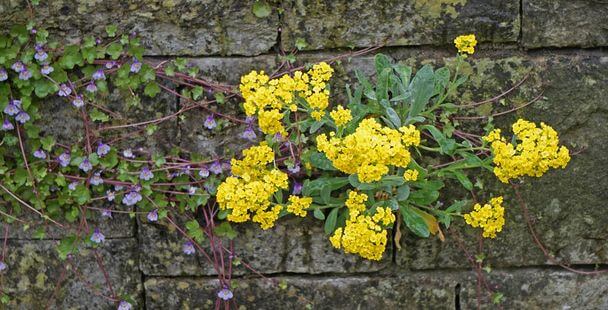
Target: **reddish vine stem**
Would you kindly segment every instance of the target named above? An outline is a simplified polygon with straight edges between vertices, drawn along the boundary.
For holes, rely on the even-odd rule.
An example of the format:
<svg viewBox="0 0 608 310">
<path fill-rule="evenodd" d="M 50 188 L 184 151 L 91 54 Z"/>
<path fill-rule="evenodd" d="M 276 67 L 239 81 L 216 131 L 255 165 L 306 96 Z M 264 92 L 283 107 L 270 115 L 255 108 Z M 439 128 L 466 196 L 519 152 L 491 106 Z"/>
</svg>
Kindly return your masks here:
<svg viewBox="0 0 608 310">
<path fill-rule="evenodd" d="M 530 101 L 521 106 L 510 109 L 509 110 L 493 114 L 490 116 L 456 116 L 452 117 L 452 119 L 457 120 L 473 120 L 486 119 L 490 117 L 495 117 L 505 115 L 521 109 L 528 106 L 542 98 L 543 93 L 541 92 L 539 95 Z"/>
<path fill-rule="evenodd" d="M 492 98 L 478 102 L 474 102 L 469 104 L 463 105 L 457 105 L 458 108 L 469 108 L 478 106 L 486 103 L 493 102 L 507 95 L 513 91 L 518 88 L 529 78 L 530 74 L 531 73 L 527 73 L 520 81 L 506 91 Z"/>
</svg>

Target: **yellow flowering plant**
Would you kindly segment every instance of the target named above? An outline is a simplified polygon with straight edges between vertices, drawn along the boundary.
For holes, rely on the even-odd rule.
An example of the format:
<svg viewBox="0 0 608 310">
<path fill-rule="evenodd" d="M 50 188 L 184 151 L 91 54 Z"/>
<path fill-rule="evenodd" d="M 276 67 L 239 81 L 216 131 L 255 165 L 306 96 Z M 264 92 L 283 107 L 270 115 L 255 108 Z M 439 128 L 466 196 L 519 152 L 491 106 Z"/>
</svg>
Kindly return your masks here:
<svg viewBox="0 0 608 310">
<path fill-rule="evenodd" d="M 447 228 L 456 216 L 474 228 L 481 228 L 483 237 L 494 238 L 505 226 L 503 197 L 494 197 L 486 204 L 475 203 L 470 213 L 461 214 L 463 208 L 471 205 L 466 199 L 444 206 L 439 202 L 440 192 L 450 178 L 469 191 L 473 191 L 473 184 L 464 171 L 472 169 L 492 171 L 501 182 L 524 176 L 540 176 L 550 168 L 566 167 L 570 152 L 563 146 L 559 146 L 557 134 L 550 126 L 520 120 L 513 125 L 513 139 L 507 141 L 498 129 L 491 130 L 481 139 L 475 140 L 459 134 L 451 117 L 459 108 L 452 102 L 458 87 L 466 82 L 467 76 L 459 73 L 460 65 L 472 54 L 477 43 L 474 35 L 456 37 L 454 42 L 458 52 L 453 70 L 446 66 L 436 69 L 428 64 L 417 70 L 393 61 L 382 53 L 374 57 L 376 73 L 374 82 L 357 71 L 358 85 L 353 89 L 347 88 L 348 101 L 345 105 L 330 102 L 330 82 L 334 69 L 324 62 L 310 66 L 310 70 L 277 76 L 268 76 L 262 71 L 254 71 L 242 77 L 240 88 L 244 100 L 243 109 L 247 115 L 257 117 L 260 130 L 266 134 L 265 142 L 244 151 L 242 160 L 233 160 L 233 175 L 219 185 L 217 195 L 222 217 L 234 222 L 252 221 L 260 223 L 263 229 L 271 228 L 280 217 L 290 215 L 304 217 L 309 214 L 322 221 L 330 242 L 335 248 L 373 260 L 381 259 L 391 235 L 387 232 L 400 222 L 413 233 L 421 237 L 438 234 L 442 239 L 441 226 Z M 423 162 L 429 157 L 456 159 L 445 164 L 430 165 Z M 396 221 L 395 213 L 401 216 L 402 221 Z M 290 191 L 289 199 L 282 199 Z"/>
</svg>

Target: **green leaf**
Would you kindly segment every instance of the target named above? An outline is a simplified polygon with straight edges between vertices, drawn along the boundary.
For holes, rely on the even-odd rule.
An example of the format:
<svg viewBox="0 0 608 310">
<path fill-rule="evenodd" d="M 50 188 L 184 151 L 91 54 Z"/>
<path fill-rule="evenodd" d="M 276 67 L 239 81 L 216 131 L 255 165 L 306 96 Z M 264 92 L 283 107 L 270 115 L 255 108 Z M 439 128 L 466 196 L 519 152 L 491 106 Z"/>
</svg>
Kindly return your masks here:
<svg viewBox="0 0 608 310">
<path fill-rule="evenodd" d="M 463 172 L 456 170 L 450 172 L 452 172 L 452 173 L 463 186 L 465 189 L 469 190 L 469 191 L 473 189 L 473 184 L 469 179 Z"/>
<path fill-rule="evenodd" d="M 109 37 L 114 37 L 116 36 L 117 26 L 115 25 L 107 25 L 105 28 L 106 33 L 108 36 Z"/>
<path fill-rule="evenodd" d="M 422 112 L 428 103 L 431 97 L 432 97 L 436 94 L 434 76 L 432 67 L 429 65 L 425 65 L 418 71 L 412 80 L 409 89 L 412 94 L 410 107 L 409 114 L 409 118 L 415 117 Z"/>
<path fill-rule="evenodd" d="M 404 201 L 408 199 L 410 194 L 410 189 L 409 185 L 405 184 L 397 188 L 397 192 L 396 199 L 399 201 Z"/>
<path fill-rule="evenodd" d="M 202 229 L 200 228 L 199 223 L 195 220 L 191 220 L 187 222 L 186 222 L 185 226 L 186 226 L 188 236 L 195 240 L 195 241 L 199 243 L 203 241 L 204 241 L 204 233 Z"/>
<path fill-rule="evenodd" d="M 77 238 L 74 236 L 69 236 L 62 239 L 56 249 L 57 249 L 59 257 L 61 260 L 65 260 L 69 254 L 75 253 L 77 248 Z"/>
<path fill-rule="evenodd" d="M 203 87 L 199 86 L 195 86 L 197 87 L 192 88 L 191 92 L 192 94 L 192 99 L 194 100 L 198 100 L 200 98 L 204 91 Z"/>
<path fill-rule="evenodd" d="M 392 187 L 401 185 L 405 183 L 405 179 L 401 176 L 394 176 L 390 175 L 382 177 L 380 181 L 368 183 L 361 183 L 356 174 L 351 174 L 348 179 L 351 185 L 356 188 L 362 190 L 372 190 L 379 189 L 385 187 Z"/>
<path fill-rule="evenodd" d="M 298 50 L 302 50 L 306 48 L 308 44 L 307 43 L 304 38 L 298 37 L 295 41 L 295 45 Z"/>
<path fill-rule="evenodd" d="M 457 147 L 455 139 L 449 139 L 438 129 L 432 125 L 425 125 L 420 127 L 428 131 L 429 131 L 440 147 L 440 154 L 453 155 Z"/>
<path fill-rule="evenodd" d="M 52 147 L 56 144 L 55 139 L 53 136 L 46 136 L 40 140 L 43 149 L 47 151 L 51 151 Z"/>
<path fill-rule="evenodd" d="M 222 223 L 214 228 L 214 233 L 219 236 L 229 238 L 227 239 L 232 240 L 237 237 L 238 233 L 232 227 L 229 222 L 222 222 Z"/>
<path fill-rule="evenodd" d="M 161 90 L 159 86 L 156 82 L 152 81 L 153 82 L 149 82 L 144 89 L 144 94 L 150 97 L 155 97 Z"/>
<path fill-rule="evenodd" d="M 119 58 L 122 53 L 123 49 L 123 47 L 120 43 L 116 42 L 115 42 L 113 43 L 112 43 L 107 47 L 106 52 L 111 58 L 111 59 L 115 60 Z"/>
<path fill-rule="evenodd" d="M 334 171 L 336 170 L 333 165 L 331 161 L 325 156 L 325 154 L 318 152 L 312 152 L 309 157 L 310 163 L 315 167 L 324 170 Z"/>
<path fill-rule="evenodd" d="M 96 108 L 93 108 L 89 114 L 90 116 L 92 121 L 95 121 L 106 122 L 109 120 L 109 116 L 102 112 Z"/>
<path fill-rule="evenodd" d="M 389 107 L 388 106 L 385 110 L 385 115 L 392 125 L 391 127 L 396 128 L 402 127 L 401 126 L 401 120 L 398 114 L 393 108 Z"/>
<path fill-rule="evenodd" d="M 311 196 L 320 194 L 321 190 L 324 186 L 329 185 L 332 191 L 343 187 L 350 183 L 347 177 L 320 177 L 313 180 L 307 180 L 309 179 L 304 180 L 302 192 L 304 196 Z"/>
<path fill-rule="evenodd" d="M 389 57 L 381 53 L 375 54 L 374 61 L 376 71 L 376 74 L 379 76 L 383 73 L 386 68 L 390 69 L 389 72 L 392 71 L 391 61 Z"/>
<path fill-rule="evenodd" d="M 412 232 L 418 236 L 426 238 L 430 236 L 430 232 L 428 227 L 426 223 L 422 217 L 418 213 L 413 210 L 414 208 L 407 205 L 401 205 L 400 210 L 405 224 Z"/>
<path fill-rule="evenodd" d="M 332 209 L 327 218 L 325 222 L 324 228 L 325 234 L 329 235 L 333 233 L 336 227 L 336 223 L 338 214 L 339 208 L 336 208 Z"/>
<path fill-rule="evenodd" d="M 314 209 L 313 216 L 314 214 L 314 217 L 320 220 L 325 220 L 325 216 L 322 210 L 317 208 L 318 209 Z"/>
<path fill-rule="evenodd" d="M 262 0 L 261 1 L 257 1 L 253 4 L 252 9 L 253 14 L 257 17 L 259 18 L 263 18 L 267 17 L 271 14 L 272 10 L 270 6 L 266 1 Z"/>
</svg>

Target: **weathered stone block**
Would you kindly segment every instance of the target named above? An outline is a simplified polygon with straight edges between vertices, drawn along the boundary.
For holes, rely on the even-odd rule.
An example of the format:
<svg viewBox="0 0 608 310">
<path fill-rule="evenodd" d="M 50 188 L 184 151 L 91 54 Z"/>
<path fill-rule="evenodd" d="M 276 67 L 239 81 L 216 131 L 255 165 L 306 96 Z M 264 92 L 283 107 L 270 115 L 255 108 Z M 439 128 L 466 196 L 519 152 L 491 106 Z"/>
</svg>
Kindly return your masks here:
<svg viewBox="0 0 608 310">
<path fill-rule="evenodd" d="M 3 291 L 11 297 L 10 303 L 6 306 L 13 309 L 38 309 L 48 307 L 52 309 L 115 309 L 117 304 L 103 296 L 112 296 L 107 286 L 103 274 L 98 265 L 92 249 L 82 247 L 80 252 L 67 261 L 60 261 L 55 248 L 56 241 L 9 241 L 7 245 L 7 254 L 5 261 L 8 267 L 4 272 Z M 108 273 L 111 284 L 116 295 L 130 295 L 135 301 L 134 308 L 142 307 L 142 291 L 141 274 L 137 267 L 138 255 L 136 251 L 137 247 L 134 239 L 123 239 L 121 240 L 107 240 L 97 250 Z"/>
<path fill-rule="evenodd" d="M 608 42 L 608 30 L 604 26 L 608 21 L 608 7 L 604 1 L 580 0 L 523 0 L 522 5 L 523 16 L 522 21 L 522 42 L 525 47 L 530 48 L 575 46 L 580 47 L 591 47 L 606 46 Z"/>
<path fill-rule="evenodd" d="M 87 35 L 100 36 L 105 35 L 105 26 L 116 23 L 121 34 L 134 31 L 140 34 L 146 47 L 148 55 L 206 55 L 219 54 L 254 55 L 266 52 L 276 43 L 278 22 L 278 14 L 272 14 L 264 18 L 256 18 L 252 11 L 253 0 L 241 1 L 222 1 L 200 0 L 195 2 L 182 0 L 162 1 L 94 1 L 67 0 L 63 1 L 40 1 L 41 5 L 36 8 L 35 20 L 41 21 L 59 39 L 64 38 L 72 41 Z M 0 13 L 3 17 L 0 26 L 8 28 L 19 21 L 23 23 L 29 19 L 25 0 L 11 0 L 0 3 Z"/>
<path fill-rule="evenodd" d="M 294 49 L 297 39 L 303 39 L 307 44 L 306 49 L 311 50 L 344 47 L 365 47 L 385 44 L 389 46 L 439 44 L 451 43 L 456 36 L 466 33 L 475 33 L 481 41 L 498 42 L 516 42 L 519 34 L 519 1 L 447 0 L 420 1 L 414 0 L 396 2 L 386 1 L 317 1 L 291 0 L 283 2 L 284 16 L 281 37 L 281 45 L 286 50 Z"/>
<path fill-rule="evenodd" d="M 237 258 L 248 264 L 256 271 L 265 274 L 285 272 L 318 274 L 323 273 L 369 272 L 381 270 L 389 264 L 391 255 L 391 248 L 387 249 L 384 260 L 378 263 L 365 260 L 357 256 L 345 254 L 333 248 L 322 230 L 320 223 L 307 220 L 290 219 L 280 221 L 274 228 L 267 230 L 261 230 L 257 225 L 249 224 L 233 224 L 234 228 L 240 233 L 234 241 L 234 251 Z M 196 276 L 217 274 L 212 265 L 208 263 L 203 254 L 199 253 L 191 256 L 182 253 L 182 245 L 187 240 L 171 227 L 164 227 L 158 224 L 142 223 L 139 228 L 141 259 L 140 264 L 141 270 L 147 275 L 192 275 Z M 253 272 L 241 264 L 233 268 L 233 273 L 238 275 Z M 229 241 L 225 240 L 224 246 L 228 247 Z M 202 247 L 208 249 L 209 245 L 205 243 Z"/>
</svg>

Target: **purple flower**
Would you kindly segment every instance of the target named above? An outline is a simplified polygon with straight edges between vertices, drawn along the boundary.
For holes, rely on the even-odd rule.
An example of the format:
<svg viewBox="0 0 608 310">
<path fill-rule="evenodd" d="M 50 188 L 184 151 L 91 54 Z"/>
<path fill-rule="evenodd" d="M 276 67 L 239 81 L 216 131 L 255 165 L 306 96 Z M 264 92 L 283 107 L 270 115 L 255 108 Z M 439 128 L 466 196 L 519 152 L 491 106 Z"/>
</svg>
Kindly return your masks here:
<svg viewBox="0 0 608 310">
<path fill-rule="evenodd" d="M 101 216 L 104 217 L 108 218 L 112 218 L 112 211 L 108 209 L 103 209 L 101 212 Z"/>
<path fill-rule="evenodd" d="M 19 79 L 24 80 L 28 80 L 32 77 L 32 73 L 29 70 L 25 69 L 19 73 Z"/>
<path fill-rule="evenodd" d="M 97 172 L 90 178 L 89 183 L 94 186 L 96 186 L 104 183 L 104 182 L 100 175 L 100 172 Z"/>
<path fill-rule="evenodd" d="M 76 95 L 72 102 L 73 106 L 77 108 L 84 106 L 84 102 L 81 96 L 79 94 L 77 97 Z"/>
<path fill-rule="evenodd" d="M 136 191 L 134 191 L 132 190 L 124 196 L 122 200 L 123 204 L 127 205 L 128 206 L 134 205 L 140 201 L 142 200 L 142 196 Z"/>
<path fill-rule="evenodd" d="M 123 301 L 120 302 L 118 307 L 117 310 L 130 310 L 132 309 L 132 305 L 128 302 L 123 300 Z"/>
<path fill-rule="evenodd" d="M 214 115 L 209 115 L 204 122 L 204 127 L 206 127 L 208 129 L 212 129 L 216 127 L 217 125 L 217 124 L 213 116 Z"/>
<path fill-rule="evenodd" d="M 114 187 L 115 191 L 119 191 L 123 189 L 125 187 L 122 185 L 115 185 Z"/>
<path fill-rule="evenodd" d="M 98 145 L 96 152 L 98 156 L 102 157 L 106 155 L 110 152 L 111 148 L 108 144 L 104 144 L 103 142 L 99 142 Z"/>
<path fill-rule="evenodd" d="M 298 174 L 296 173 L 300 172 L 300 165 L 299 163 L 295 163 L 292 167 L 288 167 L 288 171 L 293 174 Z"/>
<path fill-rule="evenodd" d="M 241 134 L 241 136 L 242 138 L 250 141 L 255 141 L 257 137 L 257 136 L 253 128 L 249 127 Z"/>
<path fill-rule="evenodd" d="M 203 178 L 207 178 L 209 175 L 209 171 L 207 167 L 205 166 L 203 166 L 199 171 L 199 176 Z"/>
<path fill-rule="evenodd" d="M 18 100 L 13 100 L 8 103 L 4 110 L 4 113 L 9 115 L 12 116 L 18 114 L 20 111 L 20 103 L 22 103 Z"/>
<path fill-rule="evenodd" d="M 93 82 L 92 82 L 87 85 L 86 90 L 87 91 L 91 93 L 95 93 L 97 91 L 97 87 L 95 83 Z"/>
<path fill-rule="evenodd" d="M 233 294 L 231 290 L 230 290 L 226 287 L 225 287 L 217 293 L 217 296 L 223 300 L 225 301 L 229 300 L 233 298 Z"/>
<path fill-rule="evenodd" d="M 41 49 L 37 51 L 34 56 L 35 59 L 41 62 L 45 61 L 48 57 L 48 54 L 43 50 Z"/>
<path fill-rule="evenodd" d="M 58 159 L 59 163 L 62 167 L 66 167 L 69 165 L 71 158 L 71 157 L 70 153 L 66 152 L 65 152 L 60 155 L 59 155 Z"/>
<path fill-rule="evenodd" d="M 145 167 L 143 167 L 140 173 L 139 178 L 142 180 L 148 181 L 154 177 L 154 175 L 146 165 Z"/>
<path fill-rule="evenodd" d="M 34 157 L 40 159 L 45 159 L 46 157 L 46 153 L 41 149 L 37 149 L 33 154 Z"/>
<path fill-rule="evenodd" d="M 4 263 L 6 262 L 0 261 L 0 271 L 3 271 L 7 269 L 7 265 Z"/>
<path fill-rule="evenodd" d="M 221 163 L 217 160 L 213 163 L 212 163 L 209 170 L 213 173 L 217 175 L 222 173 L 222 167 Z"/>
<path fill-rule="evenodd" d="M 115 192 L 114 192 L 110 190 L 109 189 L 106 193 L 108 202 L 109 201 L 113 201 L 115 198 Z"/>
<path fill-rule="evenodd" d="M 13 124 L 7 119 L 5 119 L 2 126 L 2 130 L 6 131 L 11 130 L 15 129 L 14 128 Z"/>
<path fill-rule="evenodd" d="M 127 149 L 123 151 L 123 156 L 127 158 L 135 158 L 135 156 L 133 154 L 131 149 Z"/>
<path fill-rule="evenodd" d="M 191 169 L 190 165 L 188 165 L 186 166 L 180 170 L 179 175 L 183 175 L 183 174 L 187 175 L 191 175 L 191 173 L 190 169 Z"/>
<path fill-rule="evenodd" d="M 197 187 L 191 186 L 190 186 L 188 190 L 189 195 L 194 195 L 198 189 Z"/>
<path fill-rule="evenodd" d="M 103 69 L 99 69 L 92 74 L 92 79 L 95 80 L 105 80 L 106 78 Z"/>
<path fill-rule="evenodd" d="M 294 182 L 293 190 L 292 194 L 295 195 L 299 195 L 302 191 L 303 186 L 302 184 L 298 182 Z"/>
<path fill-rule="evenodd" d="M 25 69 L 25 65 L 20 61 L 16 61 L 11 67 L 15 72 L 19 73 Z"/>
<path fill-rule="evenodd" d="M 8 75 L 6 70 L 5 69 L 0 67 L 0 81 L 4 81 L 8 79 Z"/>
<path fill-rule="evenodd" d="M 245 120 L 245 123 L 249 125 L 250 126 L 254 125 L 255 117 L 251 116 L 247 116 Z"/>
<path fill-rule="evenodd" d="M 213 192 L 215 191 L 215 187 L 214 187 L 213 183 L 209 182 L 205 182 L 204 186 L 203 186 L 207 192 Z"/>
<path fill-rule="evenodd" d="M 98 244 L 104 241 L 105 240 L 105 236 L 102 234 L 98 228 L 95 228 L 94 233 L 91 235 L 90 240 Z"/>
<path fill-rule="evenodd" d="M 275 142 L 279 142 L 283 140 L 283 136 L 279 133 L 276 133 L 273 138 L 274 143 Z"/>
<path fill-rule="evenodd" d="M 111 69 L 117 65 L 116 61 L 110 61 L 106 63 L 105 66 L 107 69 Z"/>
<path fill-rule="evenodd" d="M 66 97 L 70 95 L 72 91 L 70 87 L 69 87 L 65 84 L 60 84 L 59 88 L 58 95 L 62 97 Z"/>
<path fill-rule="evenodd" d="M 134 57 L 133 63 L 131 65 L 130 70 L 132 73 L 136 73 L 140 71 L 142 66 L 142 63 L 140 62 L 135 58 Z"/>
<path fill-rule="evenodd" d="M 82 171 L 87 172 L 91 170 L 92 169 L 92 165 L 89 160 L 85 158 L 79 165 L 79 167 Z"/>
<path fill-rule="evenodd" d="M 80 184 L 77 182 L 73 182 L 68 185 L 68 189 L 72 191 L 76 189 L 76 187 Z"/>
<path fill-rule="evenodd" d="M 30 121 L 30 116 L 26 112 L 22 111 L 20 112 L 19 112 L 15 118 L 15 120 L 16 120 L 22 124 L 25 124 L 29 119 Z"/>
<path fill-rule="evenodd" d="M 47 75 L 53 72 L 54 70 L 55 69 L 51 66 L 47 64 L 45 64 L 40 70 L 41 74 L 46 75 Z"/>
<path fill-rule="evenodd" d="M 188 241 L 184 243 L 182 249 L 184 254 L 189 255 L 191 255 L 195 253 L 195 249 L 193 243 L 189 241 Z"/>
<path fill-rule="evenodd" d="M 151 211 L 147 214 L 147 217 L 148 221 L 152 222 L 156 222 L 158 219 L 158 211 L 159 210 L 155 209 Z"/>
</svg>

